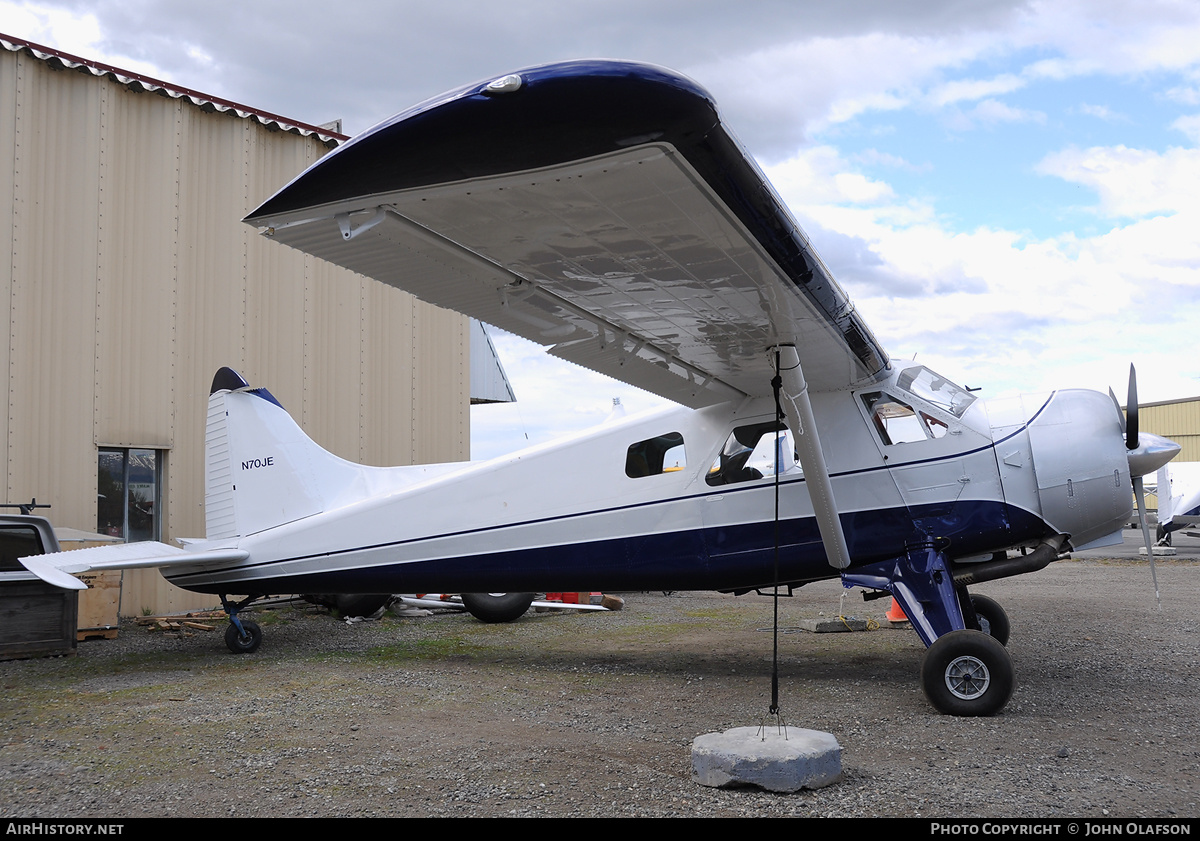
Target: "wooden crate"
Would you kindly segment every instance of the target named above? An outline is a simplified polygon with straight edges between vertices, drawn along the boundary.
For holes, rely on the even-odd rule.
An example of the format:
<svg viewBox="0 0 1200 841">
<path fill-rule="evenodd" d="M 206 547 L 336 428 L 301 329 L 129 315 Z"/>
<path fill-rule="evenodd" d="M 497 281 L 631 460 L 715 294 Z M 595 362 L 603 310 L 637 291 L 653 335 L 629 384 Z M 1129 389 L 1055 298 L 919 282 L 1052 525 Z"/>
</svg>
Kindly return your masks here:
<svg viewBox="0 0 1200 841">
<path fill-rule="evenodd" d="M 98 570 L 76 575 L 90 588 L 79 592 L 77 640 L 102 638 L 113 639 L 117 637 L 123 575 L 121 570 Z M 123 542 L 120 538 L 65 528 L 56 528 L 55 533 L 61 549 L 67 551 Z"/>
<path fill-rule="evenodd" d="M 16 659 L 57 655 L 71 655 L 76 653 L 76 630 L 78 610 L 78 591 L 61 589 L 38 580 L 28 581 L 10 581 L 0 586 L 0 659 Z"/>
</svg>

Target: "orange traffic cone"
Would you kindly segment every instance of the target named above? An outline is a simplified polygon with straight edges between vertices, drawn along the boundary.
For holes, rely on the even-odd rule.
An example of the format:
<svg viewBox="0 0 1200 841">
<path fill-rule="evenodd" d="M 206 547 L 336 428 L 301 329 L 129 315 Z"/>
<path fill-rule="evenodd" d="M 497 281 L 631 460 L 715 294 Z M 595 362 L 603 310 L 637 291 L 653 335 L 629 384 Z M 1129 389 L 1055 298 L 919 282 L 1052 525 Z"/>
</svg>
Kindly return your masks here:
<svg viewBox="0 0 1200 841">
<path fill-rule="evenodd" d="M 894 623 L 899 622 L 907 622 L 908 618 L 902 609 L 898 601 L 893 597 L 892 604 L 887 613 L 886 617 L 889 621 Z"/>
</svg>

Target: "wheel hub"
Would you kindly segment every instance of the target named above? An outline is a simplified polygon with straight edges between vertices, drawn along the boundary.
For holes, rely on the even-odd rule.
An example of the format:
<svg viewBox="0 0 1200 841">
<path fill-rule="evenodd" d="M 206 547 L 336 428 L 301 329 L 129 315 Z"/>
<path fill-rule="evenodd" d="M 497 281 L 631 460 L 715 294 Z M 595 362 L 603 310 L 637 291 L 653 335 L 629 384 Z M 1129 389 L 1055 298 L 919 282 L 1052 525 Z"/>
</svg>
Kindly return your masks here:
<svg viewBox="0 0 1200 841">
<path fill-rule="evenodd" d="M 978 698 L 986 692 L 991 680 L 988 668 L 980 659 L 970 656 L 960 656 L 949 663 L 945 671 L 946 686 L 955 697 L 965 700 L 972 700 Z"/>
</svg>

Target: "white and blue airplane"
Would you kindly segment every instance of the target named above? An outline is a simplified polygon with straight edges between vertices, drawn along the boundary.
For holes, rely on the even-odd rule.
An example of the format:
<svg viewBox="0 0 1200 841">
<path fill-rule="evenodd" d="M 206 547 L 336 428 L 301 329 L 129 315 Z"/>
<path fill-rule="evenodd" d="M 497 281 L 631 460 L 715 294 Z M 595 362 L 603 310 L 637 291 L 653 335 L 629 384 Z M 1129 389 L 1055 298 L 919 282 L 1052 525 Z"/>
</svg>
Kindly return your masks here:
<svg viewBox="0 0 1200 841">
<path fill-rule="evenodd" d="M 1200 525 L 1200 472 L 1194 462 L 1159 467 L 1155 491 L 1158 499 L 1157 519 L 1158 523 L 1157 536 L 1159 544 L 1170 544 L 1172 534 L 1176 531 Z"/>
<path fill-rule="evenodd" d="M 588 432 L 485 462 L 374 468 L 343 461 L 312 442 L 269 392 L 222 368 L 212 384 L 207 427 L 206 539 L 184 545 L 136 544 L 22 559 L 29 570 L 62 587 L 84 586 L 68 573 L 109 566 L 156 566 L 179 587 L 220 595 L 232 621 L 225 639 L 236 652 L 256 649 L 262 631 L 238 612 L 264 594 L 494 591 L 468 597 L 471 612 L 493 622 L 521 615 L 535 591 L 707 589 L 738 593 L 832 578 L 898 600 L 926 646 L 922 686 L 936 709 L 958 715 L 992 715 L 1007 703 L 1014 683 L 1004 611 L 970 586 L 1040 569 L 1070 550 L 1118 542 L 1132 511 L 1131 481 L 1170 460 L 1178 446 L 1137 430 L 1135 410 L 1127 421 L 1112 395 L 1080 390 L 985 401 L 921 365 L 891 361 L 765 178 L 722 121 L 711 95 L 688 78 L 642 63 L 590 60 L 539 66 L 453 91 L 388 119 L 324 157 L 247 217 L 265 236 L 548 346 L 553 354 L 674 401 L 678 407 L 613 421 Z"/>
</svg>

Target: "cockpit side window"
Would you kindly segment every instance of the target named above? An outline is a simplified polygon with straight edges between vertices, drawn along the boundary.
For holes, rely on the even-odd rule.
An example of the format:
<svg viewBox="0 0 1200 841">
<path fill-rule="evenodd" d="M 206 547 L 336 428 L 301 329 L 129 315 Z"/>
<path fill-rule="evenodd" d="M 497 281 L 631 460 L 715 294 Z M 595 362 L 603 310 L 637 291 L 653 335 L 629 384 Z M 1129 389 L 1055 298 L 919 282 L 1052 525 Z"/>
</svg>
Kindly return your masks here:
<svg viewBox="0 0 1200 841">
<path fill-rule="evenodd" d="M 870 392 L 861 396 L 877 432 L 885 445 L 893 445 L 927 440 L 932 436 L 922 418 L 928 417 L 926 413 L 917 414 L 910 405 L 884 392 Z"/>
<path fill-rule="evenodd" d="M 625 471 L 628 477 L 637 478 L 682 470 L 686 465 L 686 459 L 683 436 L 677 432 L 672 432 L 629 445 L 627 452 Z"/>
<path fill-rule="evenodd" d="M 924 422 L 931 437 L 935 439 L 939 439 L 945 436 L 949 430 L 948 423 L 923 411 L 919 413 L 921 418 Z"/>
<path fill-rule="evenodd" d="M 779 474 L 799 472 L 794 453 L 794 444 L 785 425 L 779 422 L 769 421 L 735 428 L 728 438 L 720 454 L 706 475 L 706 482 L 713 487 L 759 479 L 775 474 L 777 462 Z"/>
</svg>

